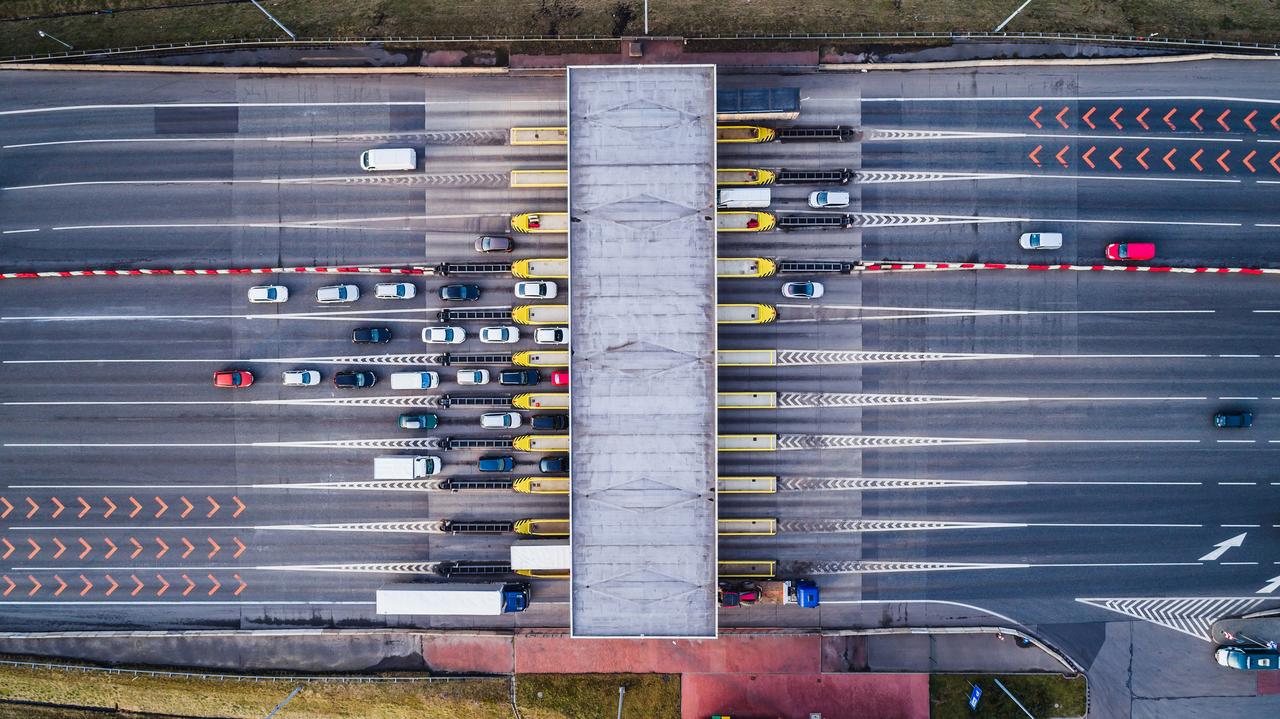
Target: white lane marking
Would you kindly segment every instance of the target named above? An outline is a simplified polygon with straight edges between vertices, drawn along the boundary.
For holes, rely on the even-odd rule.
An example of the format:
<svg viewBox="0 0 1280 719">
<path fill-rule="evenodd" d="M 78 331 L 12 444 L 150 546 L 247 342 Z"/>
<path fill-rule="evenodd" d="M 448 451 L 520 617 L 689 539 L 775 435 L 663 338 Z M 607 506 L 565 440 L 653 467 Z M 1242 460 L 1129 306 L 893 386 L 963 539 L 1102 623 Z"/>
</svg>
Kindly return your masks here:
<svg viewBox="0 0 1280 719">
<path fill-rule="evenodd" d="M 6 443 L 0 446 L 14 448 L 70 448 L 74 447 L 93 448 L 221 448 L 242 447 L 265 448 L 314 448 L 339 449 L 440 449 L 441 440 L 437 438 L 378 438 L 374 439 L 318 440 L 204 443 Z"/>
<path fill-rule="evenodd" d="M 1220 486 L 1254 486 L 1258 483 L 1254 482 L 1216 482 Z M 1254 441 L 1252 440 L 1241 440 L 1244 441 Z"/>
<path fill-rule="evenodd" d="M 851 320 L 864 321 L 947 318 L 996 317 L 1045 315 L 1049 316 L 1070 315 L 1166 315 L 1213 314 L 1217 310 L 1178 310 L 1174 309 L 1128 310 L 1011 310 L 919 308 L 848 305 L 810 304 L 797 304 L 781 303 L 774 306 L 781 308 L 809 310 L 848 310 L 860 312 L 904 311 L 908 314 L 872 315 L 860 314 L 856 317 L 785 318 L 775 321 L 779 323 L 811 323 L 825 321 Z"/>
<path fill-rule="evenodd" d="M 1224 358 L 1258 358 L 1262 355 L 1256 354 L 1220 354 L 1217 356 Z"/>
<path fill-rule="evenodd" d="M 1214 441 L 1217 443 L 1237 443 L 1241 444 L 1252 443 L 1256 443 L 1257 440 L 1234 440 L 1220 439 Z M 1221 484 L 1232 484 L 1230 483 L 1218 483 Z"/>
<path fill-rule="evenodd" d="M 1256 561 L 1230 561 L 1228 562 L 1219 562 L 1220 565 L 1227 566 L 1254 566 L 1260 563 Z"/>
<path fill-rule="evenodd" d="M 1254 223 L 1254 227 L 1264 227 L 1271 228 L 1280 227 L 1280 224 L 1260 223 Z"/>
<path fill-rule="evenodd" d="M 0 406 L 210 406 L 218 405 L 309 406 L 358 406 L 378 408 L 399 407 L 440 407 L 439 395 L 430 394 L 407 394 L 402 396 L 354 397 L 331 397 L 255 400 L 195 400 L 189 401 L 167 400 L 58 400 L 36 401 L 10 401 L 0 402 Z"/>
<path fill-rule="evenodd" d="M 438 131 L 419 130 L 415 131 L 399 131 L 380 133 L 357 133 L 312 135 L 258 136 L 172 137 L 99 138 L 35 142 L 0 145 L 0 149 L 19 149 L 54 146 L 90 144 L 151 143 L 179 143 L 188 144 L 200 142 L 219 143 L 238 143 L 307 142 L 337 140 L 342 141 L 368 140 L 374 142 L 383 142 L 388 136 L 401 137 L 421 137 L 453 132 L 473 132 L 466 130 L 442 130 Z M 505 136 L 506 130 L 495 130 Z"/>
<path fill-rule="evenodd" d="M 1220 527 L 1225 528 L 1259 528 L 1263 525 L 1257 524 L 1221 524 Z"/>
<path fill-rule="evenodd" d="M 43 606 L 56 606 L 69 608 L 72 603 L 77 606 L 125 606 L 130 605 L 141 606 L 170 605 L 231 606 L 260 605 L 283 606 L 327 606 L 340 605 L 349 606 L 353 605 L 374 606 L 376 602 L 368 601 L 289 600 L 258 600 L 247 598 L 243 600 L 80 600 L 68 601 L 6 600 L 4 605 Z M 83 571 L 102 571 L 102 567 L 87 568 Z M 37 571 L 33 568 L 22 571 Z"/>
<path fill-rule="evenodd" d="M 912 171 L 897 171 L 905 174 L 898 177 L 888 177 L 872 179 L 855 177 L 854 184 L 864 185 L 899 184 L 964 181 L 1041 179 L 1114 181 L 1125 182 L 1133 181 L 1196 183 L 1239 184 L 1244 181 L 1239 179 L 1203 178 L 1179 178 L 1124 175 L 1073 175 L 1049 173 L 1043 174 L 1023 173 L 962 173 L 930 172 L 927 177 L 923 172 L 912 175 Z M 891 176 L 895 171 L 889 170 L 877 171 Z"/>
<path fill-rule="evenodd" d="M 425 307 L 406 309 L 341 310 L 317 310 L 313 311 L 252 314 L 129 315 L 36 315 L 0 316 L 0 321 L 32 321 L 45 322 L 76 321 L 158 321 L 204 319 L 237 319 L 260 320 L 283 319 L 335 319 L 344 321 L 354 319 L 376 319 L 380 321 L 405 322 L 422 322 L 435 323 L 434 320 L 403 319 L 383 316 L 393 314 L 423 314 L 436 313 L 446 308 Z M 505 311 L 513 310 L 511 305 L 497 306 L 469 306 L 462 309 L 468 310 Z M 367 315 L 378 316 L 372 318 Z"/>
<path fill-rule="evenodd" d="M 1217 399 L 1224 400 L 1256 400 L 1259 398 L 1255 396 L 1221 396 Z"/>
<path fill-rule="evenodd" d="M 332 226 L 366 222 L 389 222 L 419 220 L 452 219 L 480 219 L 502 217 L 510 217 L 510 213 L 471 213 L 450 215 L 425 215 L 370 217 L 342 219 L 338 218 L 306 221 L 281 222 L 233 223 L 155 223 L 55 226 L 49 229 L 56 231 L 73 231 L 115 229 L 195 229 L 218 228 L 307 228 L 320 227 L 330 229 L 342 229 Z M 420 228 L 379 228 L 389 230 L 420 231 Z M 362 229 L 357 226 L 350 229 Z"/>
<path fill-rule="evenodd" d="M 213 108 L 224 107 L 247 108 L 263 108 L 272 107 L 285 108 L 336 107 L 376 107 L 405 106 L 420 107 L 427 103 L 420 101 L 320 101 L 318 102 L 221 102 L 185 103 L 92 104 L 57 106 L 0 111 L 0 116 L 34 115 L 61 112 L 89 110 L 189 108 Z M 520 101 L 504 101 L 505 104 Z"/>
<path fill-rule="evenodd" d="M 81 359 L 2 360 L 0 364 L 80 364 L 123 363 L 131 364 L 146 363 L 228 363 L 243 362 L 289 364 L 311 363 L 334 364 L 369 363 L 381 365 L 437 365 L 442 363 L 443 353 L 424 352 L 422 353 L 370 355 L 356 355 L 308 357 L 228 358 L 137 358 L 130 359 L 116 358 Z"/>
<path fill-rule="evenodd" d="M 1107 598 L 1076 598 L 1077 602 L 1159 625 L 1204 641 L 1213 641 L 1208 632 L 1212 623 L 1222 617 L 1245 615 L 1266 600 L 1258 597 L 1129 597 Z"/>
<path fill-rule="evenodd" d="M 330 177 L 298 178 L 230 179 L 190 179 L 74 181 L 0 187 L 4 191 L 14 191 L 61 188 L 83 186 L 119 186 L 136 185 L 143 186 L 166 185 L 247 184 L 282 185 L 287 184 L 306 184 L 324 182 L 359 180 L 360 176 L 332 176 Z"/>
<path fill-rule="evenodd" d="M 898 102 L 993 102 L 1028 101 L 1069 103 L 1078 101 L 1095 102 L 1122 101 L 1184 101 L 1229 102 L 1280 105 L 1280 100 L 1248 97 L 1200 95 L 1127 95 L 1123 96 L 983 96 L 966 97 L 944 96 L 906 97 L 860 97 L 861 103 Z"/>
<path fill-rule="evenodd" d="M 18 234 L 40 232 L 39 228 L 31 228 L 29 229 L 6 230 L 1 233 L 5 235 Z"/>
</svg>

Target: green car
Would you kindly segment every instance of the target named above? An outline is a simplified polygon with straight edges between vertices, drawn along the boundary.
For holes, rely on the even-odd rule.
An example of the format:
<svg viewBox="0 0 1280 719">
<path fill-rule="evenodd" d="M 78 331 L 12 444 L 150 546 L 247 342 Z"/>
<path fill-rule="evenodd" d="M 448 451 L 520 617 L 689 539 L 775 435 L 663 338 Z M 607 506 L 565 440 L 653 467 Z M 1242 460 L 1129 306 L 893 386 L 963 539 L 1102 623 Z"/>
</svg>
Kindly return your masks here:
<svg viewBox="0 0 1280 719">
<path fill-rule="evenodd" d="M 438 418 L 436 414 L 432 413 L 427 413 L 411 414 L 401 414 L 398 419 L 399 427 L 403 429 L 416 430 L 428 430 L 435 429 L 438 425 Z"/>
</svg>

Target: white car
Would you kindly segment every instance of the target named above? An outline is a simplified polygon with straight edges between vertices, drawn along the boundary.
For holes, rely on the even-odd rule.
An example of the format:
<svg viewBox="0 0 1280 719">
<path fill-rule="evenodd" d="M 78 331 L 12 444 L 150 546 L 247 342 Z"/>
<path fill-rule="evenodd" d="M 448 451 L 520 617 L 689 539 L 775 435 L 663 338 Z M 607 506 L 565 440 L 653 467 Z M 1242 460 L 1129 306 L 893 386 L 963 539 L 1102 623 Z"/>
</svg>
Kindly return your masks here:
<svg viewBox="0 0 1280 719">
<path fill-rule="evenodd" d="M 402 300 L 413 299 L 416 295 L 416 287 L 412 283 L 404 282 L 398 283 L 380 283 L 375 286 L 375 297 L 379 299 Z"/>
<path fill-rule="evenodd" d="M 459 385 L 467 385 L 471 386 L 484 385 L 488 384 L 490 380 L 490 375 L 488 369 L 472 369 L 470 370 L 458 370 L 456 380 Z"/>
<path fill-rule="evenodd" d="M 482 328 L 479 336 L 481 342 L 488 343 L 514 343 L 520 340 L 520 331 L 518 327 L 512 326 L 492 326 Z"/>
<path fill-rule="evenodd" d="M 454 326 L 434 326 L 423 329 L 422 334 L 422 341 L 426 343 L 461 344 L 466 338 L 466 333 L 463 328 Z"/>
<path fill-rule="evenodd" d="M 289 293 L 287 287 L 276 285 L 269 285 L 265 286 L 257 286 L 251 287 L 248 291 L 248 300 L 252 303 L 283 303 L 287 301 L 289 297 Z"/>
<path fill-rule="evenodd" d="M 517 298 L 524 299 L 551 299 L 556 297 L 558 293 L 558 289 L 556 283 L 551 281 L 523 281 L 515 284 L 515 294 Z"/>
<path fill-rule="evenodd" d="M 523 422 L 521 414 L 517 412 L 502 412 L 498 413 L 486 413 L 481 416 L 481 427 L 488 429 L 513 429 L 521 427 Z"/>
<path fill-rule="evenodd" d="M 358 300 L 360 296 L 359 286 L 347 284 L 343 285 L 324 286 L 318 289 L 316 294 L 317 302 L 324 303 L 345 303 L 354 302 Z"/>
<path fill-rule="evenodd" d="M 283 386 L 297 386 L 301 387 L 310 386 L 315 386 L 321 384 L 321 375 L 318 370 L 307 370 L 287 371 L 283 372 Z"/>
<path fill-rule="evenodd" d="M 538 327 L 535 331 L 534 340 L 535 344 L 554 345 L 564 345 L 568 343 L 568 327 Z"/>
<path fill-rule="evenodd" d="M 1042 233 L 1025 233 L 1020 236 L 1019 240 L 1019 244 L 1022 249 L 1033 250 L 1050 250 L 1061 249 L 1063 242 L 1063 237 L 1061 233 L 1047 232 Z"/>
<path fill-rule="evenodd" d="M 795 299 L 816 299 L 824 296 L 825 288 L 821 283 L 812 281 L 786 282 L 782 288 L 783 297 Z"/>
<path fill-rule="evenodd" d="M 823 209 L 824 208 L 844 208 L 850 206 L 850 193 L 842 191 L 817 191 L 810 193 L 808 200 L 808 205 L 813 208 Z"/>
</svg>

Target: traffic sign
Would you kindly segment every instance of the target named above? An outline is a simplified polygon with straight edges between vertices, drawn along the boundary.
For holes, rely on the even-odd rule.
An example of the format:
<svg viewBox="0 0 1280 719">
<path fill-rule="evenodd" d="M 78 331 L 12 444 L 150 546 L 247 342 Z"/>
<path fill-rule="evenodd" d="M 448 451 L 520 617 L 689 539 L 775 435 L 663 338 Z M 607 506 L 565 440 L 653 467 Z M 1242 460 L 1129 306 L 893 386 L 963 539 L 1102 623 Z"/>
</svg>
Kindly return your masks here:
<svg viewBox="0 0 1280 719">
<path fill-rule="evenodd" d="M 982 688 L 976 684 L 972 686 L 972 690 L 968 701 L 968 705 L 971 710 L 976 710 L 982 694 Z"/>
</svg>

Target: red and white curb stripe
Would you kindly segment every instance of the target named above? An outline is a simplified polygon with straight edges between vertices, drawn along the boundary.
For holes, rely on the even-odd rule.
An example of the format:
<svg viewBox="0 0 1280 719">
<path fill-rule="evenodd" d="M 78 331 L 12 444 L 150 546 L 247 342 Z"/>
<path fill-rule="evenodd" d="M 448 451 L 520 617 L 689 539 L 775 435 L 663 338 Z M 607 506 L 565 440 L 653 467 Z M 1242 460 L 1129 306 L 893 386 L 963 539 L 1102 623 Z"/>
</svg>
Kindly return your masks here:
<svg viewBox="0 0 1280 719">
<path fill-rule="evenodd" d="M 419 275 L 434 274 L 431 270 L 420 268 L 366 267 L 276 267 L 269 268 L 191 269 L 146 269 L 15 272 L 0 273 L 0 279 L 20 279 L 86 277 L 176 276 L 252 275 L 261 274 L 303 273 L 326 274 L 364 274 Z"/>
<path fill-rule="evenodd" d="M 984 270 L 1075 271 L 1102 271 L 1140 273 L 1221 274 L 1240 274 L 1251 275 L 1280 274 L 1280 269 L 1264 268 L 1218 267 L 1182 267 L 1160 266 L 1109 265 L 1041 264 L 981 263 L 909 263 L 882 262 L 861 264 L 856 270 L 867 272 Z"/>
</svg>

